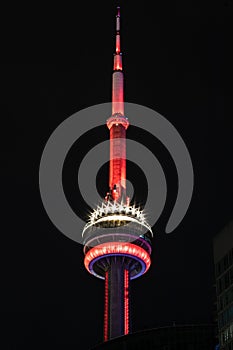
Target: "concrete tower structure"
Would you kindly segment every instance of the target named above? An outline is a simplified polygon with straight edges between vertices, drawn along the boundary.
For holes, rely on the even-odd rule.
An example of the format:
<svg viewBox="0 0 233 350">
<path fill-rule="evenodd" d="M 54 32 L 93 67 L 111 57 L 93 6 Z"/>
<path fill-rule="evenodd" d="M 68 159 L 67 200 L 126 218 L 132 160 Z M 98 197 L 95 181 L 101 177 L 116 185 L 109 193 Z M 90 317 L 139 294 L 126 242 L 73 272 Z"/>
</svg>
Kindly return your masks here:
<svg viewBox="0 0 233 350">
<path fill-rule="evenodd" d="M 116 18 L 116 47 L 114 55 L 114 63 L 112 81 L 112 114 L 107 121 L 107 126 L 110 132 L 110 156 L 109 179 L 109 190 L 102 204 L 95 209 L 90 216 L 89 220 L 85 226 L 82 233 L 84 246 L 84 263 L 87 270 L 95 276 L 105 281 L 104 337 L 104 341 L 130 333 L 131 328 L 130 315 L 130 281 L 144 274 L 150 267 L 151 244 L 152 232 L 151 228 L 147 222 L 143 211 L 130 203 L 130 199 L 126 196 L 126 131 L 129 125 L 129 121 L 124 112 L 124 80 L 120 36 L 120 9 L 118 6 Z"/>
<path fill-rule="evenodd" d="M 217 303 L 217 310 L 218 326 L 220 346 L 220 350 L 229 350 L 233 349 L 233 221 L 231 221 L 219 234 L 214 237 L 213 243 L 214 253 L 215 273 L 216 281 Z"/>
</svg>

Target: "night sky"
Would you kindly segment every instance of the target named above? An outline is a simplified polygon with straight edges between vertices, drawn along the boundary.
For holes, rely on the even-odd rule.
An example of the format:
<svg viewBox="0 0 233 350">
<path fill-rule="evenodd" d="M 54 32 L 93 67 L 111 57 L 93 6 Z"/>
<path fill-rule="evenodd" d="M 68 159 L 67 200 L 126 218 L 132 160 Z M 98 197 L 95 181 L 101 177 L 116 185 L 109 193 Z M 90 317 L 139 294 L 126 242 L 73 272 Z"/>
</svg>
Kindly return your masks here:
<svg viewBox="0 0 233 350">
<path fill-rule="evenodd" d="M 232 0 L 226 0 L 215 5 L 211 2 L 163 1 L 132 2 L 108 1 L 82 5 L 72 22 L 76 35 L 66 42 L 66 63 L 27 63 L 1 64 L 1 137 L 2 145 L 1 172 L 2 232 L 1 316 L 3 320 L 3 349 L 87 349 L 102 341 L 104 287 L 103 282 L 89 275 L 83 265 L 83 254 L 81 245 L 70 240 L 56 229 L 47 216 L 40 198 L 38 177 L 40 158 L 44 147 L 50 135 L 61 122 L 79 110 L 99 103 L 110 102 L 111 95 L 112 54 L 114 49 L 115 10 L 116 4 L 121 4 L 122 22 L 122 44 L 126 84 L 125 89 L 125 100 L 149 107 L 165 116 L 177 129 L 188 147 L 194 167 L 195 185 L 192 202 L 185 217 L 173 234 L 165 235 L 164 230 L 175 199 L 177 182 L 174 164 L 159 141 L 142 135 L 136 128 L 129 128 L 128 136 L 145 144 L 161 162 L 167 177 L 168 185 L 168 195 L 165 210 L 153 229 L 156 234 L 153 241 L 152 266 L 146 275 L 132 282 L 132 318 L 134 331 L 173 324 L 213 322 L 214 276 L 212 246 L 212 238 L 232 219 L 233 179 L 232 157 L 233 135 L 232 118 L 233 76 L 231 47 L 232 43 Z M 80 204 L 79 194 L 74 180 L 77 175 L 76 167 L 82 156 L 74 145 L 67 157 L 64 169 L 64 189 L 73 209 L 80 215 L 85 215 L 85 206 Z M 82 153 L 88 152 L 94 144 L 108 138 L 108 129 L 103 127 L 93 131 L 90 138 L 82 139 Z M 131 180 L 138 189 L 138 198 L 143 194 L 143 186 L 138 187 L 138 180 L 133 176 L 134 167 L 129 165 L 128 172 Z M 61 41 L 61 49 L 66 37 L 55 31 L 50 37 L 51 43 Z M 100 193 L 104 193 L 107 183 L 97 185 Z M 99 177 L 107 178 L 106 166 Z M 42 62 L 46 61 L 46 53 Z"/>
</svg>

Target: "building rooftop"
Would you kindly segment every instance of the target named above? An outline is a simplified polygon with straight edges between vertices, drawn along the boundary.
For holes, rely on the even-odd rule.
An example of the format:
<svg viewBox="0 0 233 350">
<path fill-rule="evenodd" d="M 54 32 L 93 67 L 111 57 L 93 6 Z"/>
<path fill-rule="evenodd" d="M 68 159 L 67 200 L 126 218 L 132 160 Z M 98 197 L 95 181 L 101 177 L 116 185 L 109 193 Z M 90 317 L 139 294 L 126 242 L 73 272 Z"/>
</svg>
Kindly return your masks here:
<svg viewBox="0 0 233 350">
<path fill-rule="evenodd" d="M 149 349 L 158 350 L 196 350 L 213 350 L 217 347 L 216 332 L 216 325 L 212 324 L 196 324 L 192 325 L 176 325 L 151 329 L 131 334 L 121 337 L 112 340 L 99 345 L 91 350 L 101 350 L 99 349 L 108 350 L 113 350 L 117 349 L 132 350 L 134 349 L 139 350 L 143 349 L 151 350 Z"/>
</svg>

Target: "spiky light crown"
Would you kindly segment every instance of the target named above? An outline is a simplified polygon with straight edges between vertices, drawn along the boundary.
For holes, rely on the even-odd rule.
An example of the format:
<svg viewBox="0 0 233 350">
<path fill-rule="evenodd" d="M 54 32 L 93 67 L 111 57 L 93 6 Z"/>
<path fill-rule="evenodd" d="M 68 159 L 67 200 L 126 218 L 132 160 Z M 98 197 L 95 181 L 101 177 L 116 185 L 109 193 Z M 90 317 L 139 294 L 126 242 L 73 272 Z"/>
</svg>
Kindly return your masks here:
<svg viewBox="0 0 233 350">
<path fill-rule="evenodd" d="M 108 202 L 104 203 L 103 202 L 101 206 L 97 206 L 97 208 L 90 214 L 89 219 L 86 226 L 94 225 L 100 221 L 100 220 L 105 218 L 110 221 L 111 219 L 113 220 L 132 221 L 137 222 L 141 225 L 146 226 L 151 233 L 151 229 L 150 225 L 147 223 L 145 213 L 140 208 L 135 206 L 136 205 L 130 206 L 126 205 L 122 203 L 108 201 Z"/>
</svg>

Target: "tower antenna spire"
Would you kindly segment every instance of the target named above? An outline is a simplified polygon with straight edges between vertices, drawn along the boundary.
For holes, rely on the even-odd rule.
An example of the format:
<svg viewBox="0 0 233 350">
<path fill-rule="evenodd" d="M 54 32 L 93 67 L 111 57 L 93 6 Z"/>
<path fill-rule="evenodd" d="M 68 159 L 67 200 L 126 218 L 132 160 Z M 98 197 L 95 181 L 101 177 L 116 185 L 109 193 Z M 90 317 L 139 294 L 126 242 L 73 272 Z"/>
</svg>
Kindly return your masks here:
<svg viewBox="0 0 233 350">
<path fill-rule="evenodd" d="M 116 20 L 116 46 L 114 60 L 114 70 L 122 70 L 122 65 L 121 48 L 120 31 L 121 24 L 120 21 L 120 8 L 118 5 L 117 9 Z"/>
<path fill-rule="evenodd" d="M 120 31 L 120 6 L 117 7 L 116 23 L 116 32 L 119 33 Z"/>
</svg>

